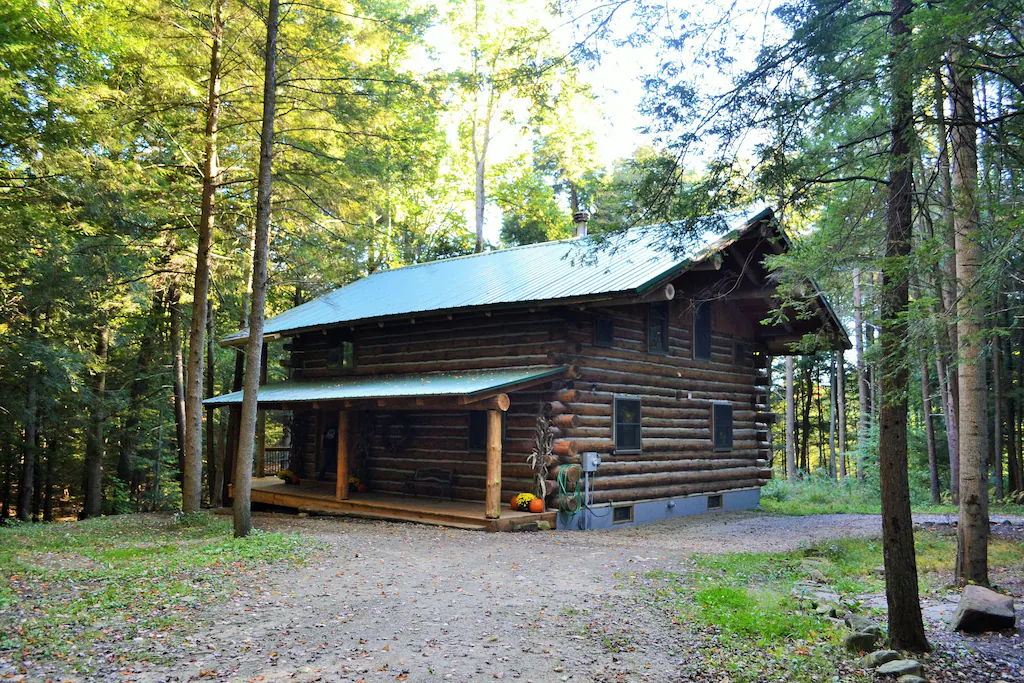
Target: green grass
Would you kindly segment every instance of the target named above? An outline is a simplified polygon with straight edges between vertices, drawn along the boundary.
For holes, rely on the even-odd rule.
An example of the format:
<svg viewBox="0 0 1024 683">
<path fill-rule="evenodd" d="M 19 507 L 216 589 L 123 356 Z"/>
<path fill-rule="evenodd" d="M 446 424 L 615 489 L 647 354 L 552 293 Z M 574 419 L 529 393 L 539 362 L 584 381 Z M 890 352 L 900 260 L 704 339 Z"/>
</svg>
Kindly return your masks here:
<svg viewBox="0 0 1024 683">
<path fill-rule="evenodd" d="M 703 636 L 703 655 L 735 681 L 788 680 L 793 681 L 832 680 L 838 668 L 843 668 L 843 680 L 872 680 L 851 666 L 851 659 L 841 648 L 842 632 L 828 620 L 809 611 L 794 595 L 795 586 L 820 572 L 825 577 L 827 587 L 839 594 L 841 599 L 854 605 L 862 593 L 884 593 L 884 577 L 875 570 L 883 564 L 881 541 L 863 538 L 828 541 L 786 553 L 747 553 L 694 556 L 685 571 L 646 573 L 642 590 L 674 615 L 674 622 Z M 927 531 L 916 531 L 915 544 L 922 591 L 944 585 L 951 578 L 955 560 L 956 538 Z M 1021 542 L 994 539 L 990 541 L 990 568 L 1018 567 L 1024 548 Z"/>
<path fill-rule="evenodd" d="M 852 478 L 839 482 L 830 482 L 821 476 L 815 475 L 808 479 L 793 483 L 780 479 L 773 480 L 761 490 L 761 508 L 768 512 L 787 515 L 837 514 L 881 514 L 880 495 L 876 484 L 858 482 Z M 958 514 L 958 508 L 947 501 L 937 505 L 930 502 L 926 492 L 912 491 L 912 509 L 914 513 L 931 514 Z M 1024 515 L 1024 506 L 992 502 L 990 506 L 990 515 Z"/>
<path fill-rule="evenodd" d="M 48 525 L 15 525 L 0 529 L 0 652 L 15 659 L 64 659 L 79 670 L 88 671 L 91 666 L 89 652 L 94 647 L 130 654 L 135 638 L 173 639 L 190 628 L 199 607 L 221 599 L 253 580 L 249 573 L 280 563 L 301 564 L 318 551 L 300 536 L 254 532 L 245 539 L 233 539 L 230 519 L 202 513 L 190 515 L 133 515 Z"/>
</svg>

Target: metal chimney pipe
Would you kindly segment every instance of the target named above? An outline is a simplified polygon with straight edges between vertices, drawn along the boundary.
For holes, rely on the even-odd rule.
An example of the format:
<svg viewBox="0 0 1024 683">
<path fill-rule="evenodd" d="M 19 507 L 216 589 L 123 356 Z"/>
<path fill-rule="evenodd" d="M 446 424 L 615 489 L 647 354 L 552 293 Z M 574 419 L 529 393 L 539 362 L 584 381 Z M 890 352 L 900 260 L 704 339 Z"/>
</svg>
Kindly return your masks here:
<svg viewBox="0 0 1024 683">
<path fill-rule="evenodd" d="M 585 211 L 580 211 L 573 214 L 573 219 L 575 226 L 575 237 L 587 236 L 588 224 L 591 215 Z"/>
</svg>

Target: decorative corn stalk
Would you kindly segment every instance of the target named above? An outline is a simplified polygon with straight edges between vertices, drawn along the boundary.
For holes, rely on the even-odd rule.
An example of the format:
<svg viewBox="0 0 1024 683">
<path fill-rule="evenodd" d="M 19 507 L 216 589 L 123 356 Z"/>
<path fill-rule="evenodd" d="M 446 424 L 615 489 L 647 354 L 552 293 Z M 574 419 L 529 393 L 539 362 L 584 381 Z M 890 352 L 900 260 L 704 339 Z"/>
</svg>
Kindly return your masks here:
<svg viewBox="0 0 1024 683">
<path fill-rule="evenodd" d="M 549 417 L 543 413 L 537 416 L 534 436 L 535 442 L 532 452 L 527 458 L 527 462 L 533 470 L 534 476 L 533 494 L 539 498 L 546 499 L 547 489 L 546 481 L 548 476 L 548 465 L 551 461 L 553 453 L 553 446 L 554 436 L 551 430 L 551 422 Z"/>
</svg>

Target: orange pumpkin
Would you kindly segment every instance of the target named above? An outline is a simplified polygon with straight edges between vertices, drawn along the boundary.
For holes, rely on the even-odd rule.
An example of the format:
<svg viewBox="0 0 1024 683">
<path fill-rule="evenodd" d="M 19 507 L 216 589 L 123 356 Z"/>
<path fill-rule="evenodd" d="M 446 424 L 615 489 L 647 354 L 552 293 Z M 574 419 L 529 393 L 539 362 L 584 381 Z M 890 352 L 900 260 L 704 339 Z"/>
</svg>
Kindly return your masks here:
<svg viewBox="0 0 1024 683">
<path fill-rule="evenodd" d="M 535 498 L 529 502 L 529 511 L 533 513 L 543 513 L 545 508 L 543 499 L 539 498 Z"/>
<path fill-rule="evenodd" d="M 516 509 L 517 505 L 518 493 L 512 495 L 511 499 L 509 504 L 512 509 Z"/>
</svg>

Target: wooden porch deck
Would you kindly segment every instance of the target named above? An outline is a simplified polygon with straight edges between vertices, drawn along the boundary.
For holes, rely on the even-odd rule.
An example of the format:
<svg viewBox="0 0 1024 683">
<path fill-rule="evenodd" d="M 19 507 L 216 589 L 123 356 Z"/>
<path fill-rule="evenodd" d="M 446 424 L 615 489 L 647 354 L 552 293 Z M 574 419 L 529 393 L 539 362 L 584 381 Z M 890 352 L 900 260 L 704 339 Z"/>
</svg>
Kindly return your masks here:
<svg viewBox="0 0 1024 683">
<path fill-rule="evenodd" d="M 251 502 L 281 507 L 294 508 L 302 511 L 341 514 L 365 518 L 408 522 L 493 531 L 514 531 L 532 523 L 547 521 L 554 529 L 556 520 L 556 512 L 532 513 L 512 510 L 508 505 L 502 505 L 500 519 L 486 519 L 484 502 L 438 500 L 436 496 L 407 496 L 381 492 L 351 493 L 348 499 L 339 501 L 335 497 L 335 486 L 334 482 L 304 481 L 297 485 L 290 485 L 275 477 L 253 478 Z"/>
</svg>

